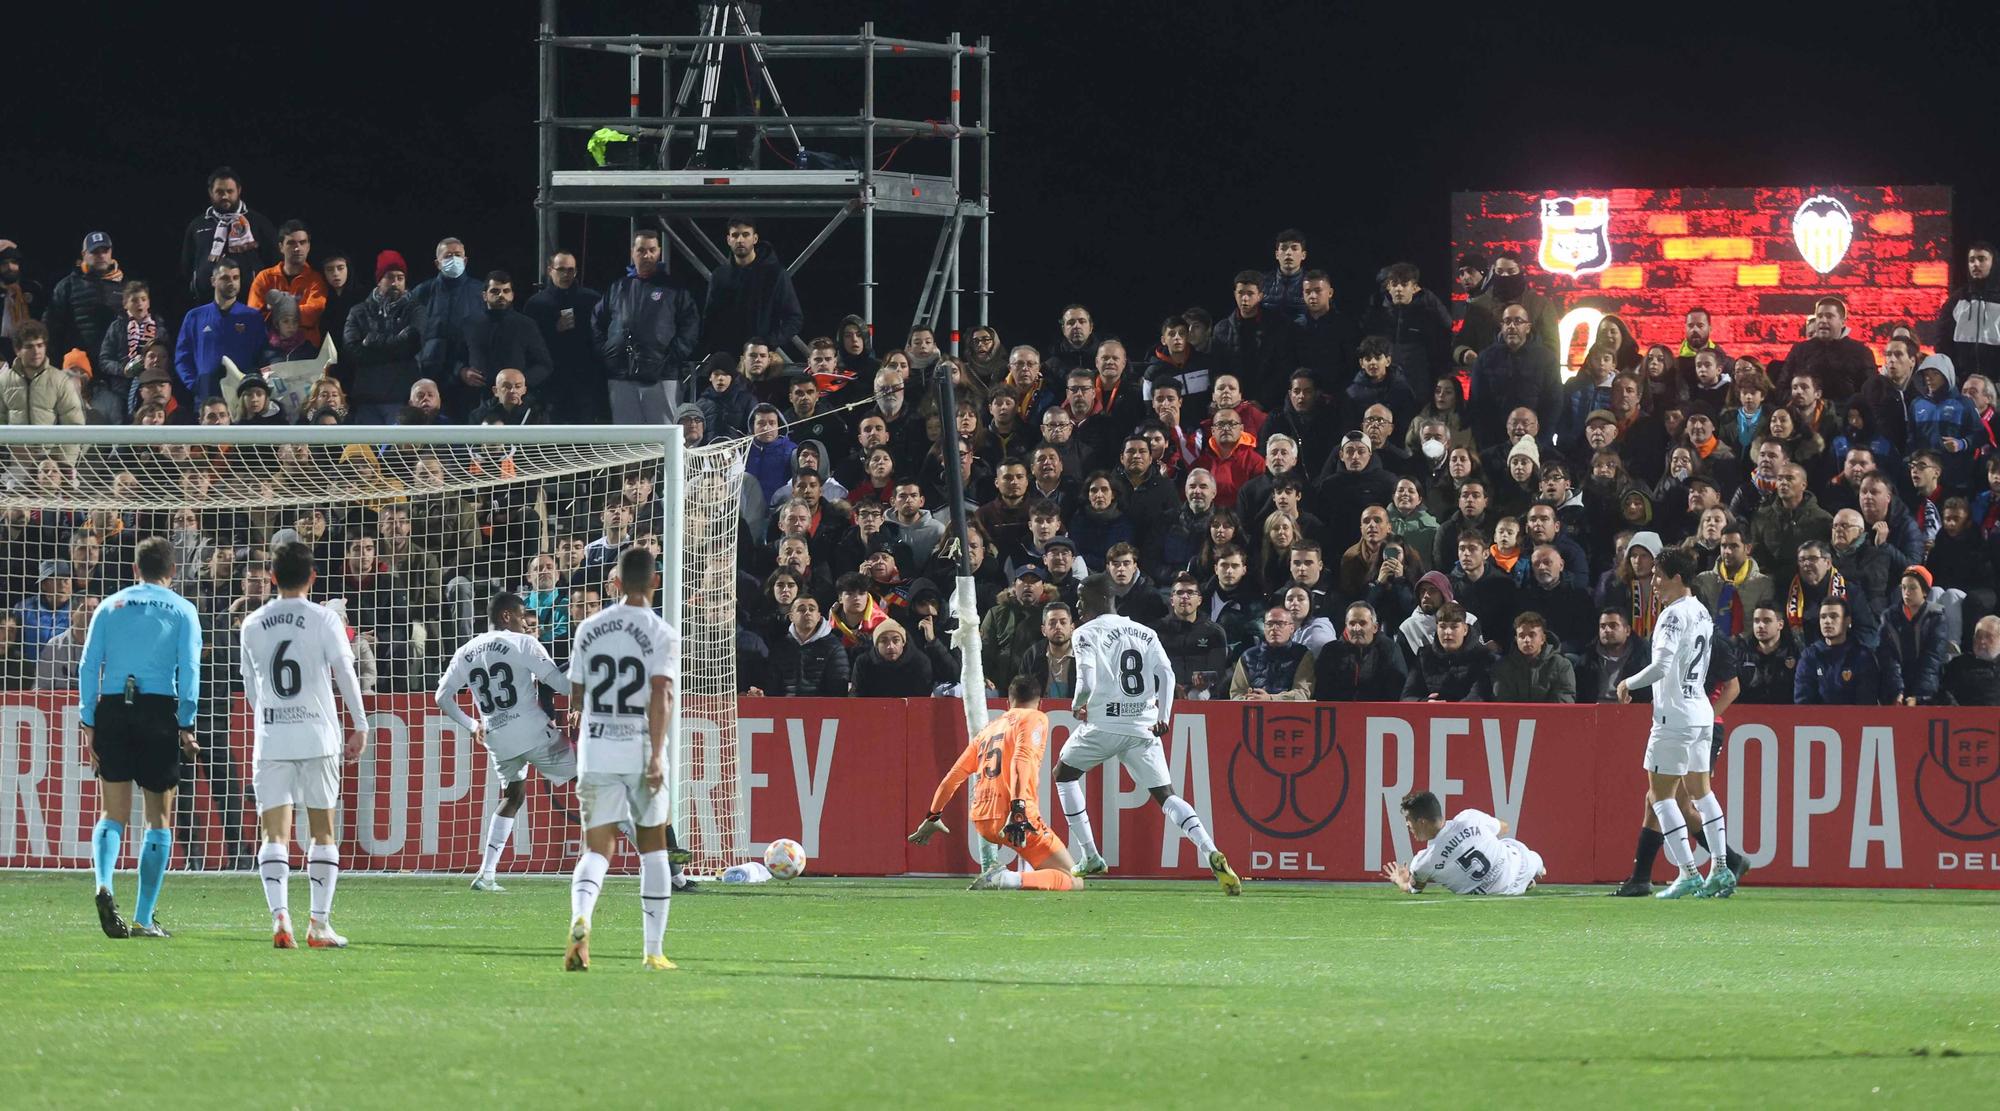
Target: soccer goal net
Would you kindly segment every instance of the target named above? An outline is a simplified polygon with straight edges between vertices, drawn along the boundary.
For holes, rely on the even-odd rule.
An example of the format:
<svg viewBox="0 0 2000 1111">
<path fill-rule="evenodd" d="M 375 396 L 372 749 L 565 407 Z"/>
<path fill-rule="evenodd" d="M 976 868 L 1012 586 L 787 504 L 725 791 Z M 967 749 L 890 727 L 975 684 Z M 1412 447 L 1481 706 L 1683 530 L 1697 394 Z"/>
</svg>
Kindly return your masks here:
<svg viewBox="0 0 2000 1111">
<path fill-rule="evenodd" d="M 642 545 L 661 557 L 661 610 L 682 634 L 677 715 L 669 741 L 676 832 L 700 873 L 739 861 L 747 846 L 736 728 L 736 552 L 747 440 L 684 448 L 679 427 L 368 427 L 330 426 L 0 427 L 0 845 L 0 866 L 87 868 L 98 793 L 78 728 L 77 679 L 89 626 L 102 601 L 131 583 L 133 548 L 146 537 L 167 537 L 176 555 L 175 589 L 196 605 L 203 628 L 196 760 L 187 767 L 177 803 L 176 869 L 244 869 L 258 836 L 250 785 L 252 737 L 240 679 L 238 627 L 273 594 L 267 564 L 274 546 L 296 538 L 315 550 L 317 579 L 310 596 L 343 616 L 356 656 L 373 736 L 367 753 L 344 767 L 338 830 L 350 870 L 468 873 L 479 866 L 485 831 L 502 792 L 489 754 L 437 708 L 433 692 L 457 648 L 488 627 L 487 604 L 501 590 L 524 599 L 530 632 L 566 667 L 572 628 L 608 601 L 606 580 L 625 548 Z M 574 789 L 531 774 L 500 871 L 557 873 L 571 867 L 578 838 Z M 566 695 L 528 681 L 505 697 L 536 699 L 562 739 Z M 483 693 L 473 686 L 459 704 L 475 717 Z"/>
</svg>

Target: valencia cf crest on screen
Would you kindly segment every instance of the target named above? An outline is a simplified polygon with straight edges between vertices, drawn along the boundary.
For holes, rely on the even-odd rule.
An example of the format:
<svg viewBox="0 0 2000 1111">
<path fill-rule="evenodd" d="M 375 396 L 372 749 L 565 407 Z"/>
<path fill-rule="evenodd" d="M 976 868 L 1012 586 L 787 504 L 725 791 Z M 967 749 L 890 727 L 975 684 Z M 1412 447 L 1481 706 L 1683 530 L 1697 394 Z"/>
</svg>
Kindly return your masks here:
<svg viewBox="0 0 2000 1111">
<path fill-rule="evenodd" d="M 1853 239 L 1853 219 L 1844 204 L 1834 197 L 1821 193 L 1807 198 L 1794 213 L 1792 224 L 1794 241 L 1804 261 L 1817 273 L 1823 276 L 1835 269 L 1845 257 Z"/>
<path fill-rule="evenodd" d="M 1575 275 L 1594 273 L 1604 269 L 1612 262 L 1608 236 L 1609 197 L 1545 197 L 1540 203 L 1542 234 L 1538 263 L 1546 272 Z"/>
</svg>

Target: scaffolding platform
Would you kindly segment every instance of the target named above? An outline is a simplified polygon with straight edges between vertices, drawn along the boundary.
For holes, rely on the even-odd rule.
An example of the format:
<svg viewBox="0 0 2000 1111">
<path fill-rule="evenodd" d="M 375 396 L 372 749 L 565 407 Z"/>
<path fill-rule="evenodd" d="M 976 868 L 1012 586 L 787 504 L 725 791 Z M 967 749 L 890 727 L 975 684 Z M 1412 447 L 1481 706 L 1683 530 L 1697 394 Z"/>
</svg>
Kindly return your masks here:
<svg viewBox="0 0 2000 1111">
<path fill-rule="evenodd" d="M 960 341 L 963 255 L 976 254 L 975 325 L 987 323 L 990 297 L 991 49 L 988 39 L 966 44 L 956 32 L 941 43 L 881 36 L 870 21 L 852 35 L 764 35 L 750 18 L 750 33 L 677 35 L 568 35 L 557 33 L 559 0 L 543 0 L 538 50 L 539 77 L 537 231 L 543 258 L 556 249 L 560 214 L 612 215 L 659 224 L 674 253 L 705 278 L 729 256 L 697 220 L 741 214 L 821 220 L 817 234 L 785 260 L 794 274 L 850 219 L 859 216 L 862 315 L 873 329 L 877 321 L 877 215 L 929 219 L 939 222 L 912 321 L 935 329 L 942 345 L 956 354 Z M 750 53 L 788 63 L 845 64 L 860 69 L 860 104 L 806 104 L 807 114 L 761 114 L 763 98 L 752 89 L 749 115 L 701 114 L 684 104 L 692 71 L 719 46 L 743 52 L 747 82 Z M 627 115 L 563 115 L 559 94 L 561 58 L 624 58 Z M 911 119 L 878 115 L 877 68 L 881 64 L 946 66 L 949 80 L 939 84 L 936 118 Z M 564 164 L 558 136 L 586 134 L 610 127 L 628 136 L 639 157 L 612 169 Z M 884 168 L 904 143 L 938 143 L 948 148 L 945 172 L 892 171 Z M 746 169 L 703 166 L 697 150 L 710 131 L 749 142 Z M 777 160 L 807 163 L 810 168 L 763 167 L 767 150 Z M 847 144 L 850 155 L 828 155 L 816 139 Z M 963 78 L 965 63 L 976 64 L 976 87 L 967 90 Z M 976 249 L 966 247 L 966 231 L 974 230 Z M 650 114 L 642 110 L 649 99 L 660 106 Z M 852 168 L 817 168 L 827 162 Z"/>
</svg>

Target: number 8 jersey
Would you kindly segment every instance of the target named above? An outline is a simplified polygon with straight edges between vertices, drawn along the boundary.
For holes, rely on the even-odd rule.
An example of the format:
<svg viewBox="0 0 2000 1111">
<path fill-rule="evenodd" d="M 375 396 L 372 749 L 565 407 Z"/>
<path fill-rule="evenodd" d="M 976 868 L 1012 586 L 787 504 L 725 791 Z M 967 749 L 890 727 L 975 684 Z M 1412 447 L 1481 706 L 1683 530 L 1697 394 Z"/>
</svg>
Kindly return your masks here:
<svg viewBox="0 0 2000 1111">
<path fill-rule="evenodd" d="M 564 675 L 535 638 L 520 632 L 493 630 L 477 636 L 458 650 L 439 685 L 436 698 L 441 710 L 469 731 L 472 724 L 456 703 L 459 690 L 470 687 L 485 733 L 485 745 L 495 759 L 507 760 L 538 750 L 549 741 L 549 722 L 535 693 L 536 680 L 556 691 L 566 691 Z"/>
<path fill-rule="evenodd" d="M 1091 729 L 1121 734 L 1151 736 L 1153 727 L 1167 718 L 1175 688 L 1172 664 L 1154 631 L 1115 613 L 1098 616 L 1076 629 L 1072 644 L 1077 666 L 1077 688 L 1072 707 L 1086 711 L 1086 725 Z"/>
<path fill-rule="evenodd" d="M 308 759 L 335 756 L 341 749 L 341 731 L 330 676 L 337 676 L 354 731 L 367 732 L 359 683 L 345 625 L 331 609 L 302 597 L 280 597 L 265 604 L 247 617 L 240 630 L 241 668 L 245 697 L 254 722 L 254 760 Z"/>
<path fill-rule="evenodd" d="M 583 687 L 578 742 L 578 774 L 638 775 L 644 772 L 649 752 L 646 715 L 652 677 L 670 677 L 678 668 L 679 639 L 673 626 L 652 610 L 622 602 L 604 607 L 574 630 L 568 672 L 570 683 Z"/>
</svg>

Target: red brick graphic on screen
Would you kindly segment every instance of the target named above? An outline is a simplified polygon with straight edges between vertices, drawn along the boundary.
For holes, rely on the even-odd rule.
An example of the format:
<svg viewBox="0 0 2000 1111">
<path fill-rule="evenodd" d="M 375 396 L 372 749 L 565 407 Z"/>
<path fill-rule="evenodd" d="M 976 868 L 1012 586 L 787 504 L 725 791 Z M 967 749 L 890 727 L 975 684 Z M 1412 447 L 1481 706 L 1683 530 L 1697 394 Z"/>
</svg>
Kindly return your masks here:
<svg viewBox="0 0 2000 1111">
<path fill-rule="evenodd" d="M 1531 191 L 1455 193 L 1451 204 L 1455 251 L 1517 251 L 1534 290 L 1557 299 L 1565 311 L 1587 308 L 1617 314 L 1632 325 L 1641 343 L 1680 344 L 1685 312 L 1699 305 L 1714 315 L 1714 338 L 1729 354 L 1778 359 L 1799 339 L 1815 298 L 1832 293 L 1848 301 L 1850 335 L 1878 348 L 1896 323 L 1930 321 L 1950 281 L 1951 188 L 1944 186 L 1843 186 L 1809 184 L 1777 187 L 1636 189 L 1577 186 Z M 1578 220 L 1576 199 L 1603 199 L 1610 259 L 1594 267 L 1581 234 L 1600 216 L 1591 204 Z M 1572 324 L 1570 363 L 1579 359 L 1591 313 L 1582 313 Z"/>
</svg>

